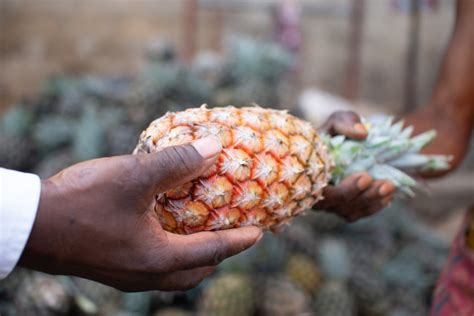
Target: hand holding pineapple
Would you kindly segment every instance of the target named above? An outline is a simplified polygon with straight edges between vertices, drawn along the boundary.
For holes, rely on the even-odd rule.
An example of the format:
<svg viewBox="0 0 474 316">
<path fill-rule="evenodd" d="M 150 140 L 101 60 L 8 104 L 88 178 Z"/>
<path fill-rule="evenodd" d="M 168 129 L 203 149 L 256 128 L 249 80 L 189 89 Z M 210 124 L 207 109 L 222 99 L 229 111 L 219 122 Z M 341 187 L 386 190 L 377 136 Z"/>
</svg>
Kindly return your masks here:
<svg viewBox="0 0 474 316">
<path fill-rule="evenodd" d="M 214 266 L 226 258 L 240 252 L 255 243 L 261 235 L 260 229 L 251 227 L 215 232 L 204 232 L 189 236 L 168 233 L 163 229 L 153 208 L 155 194 L 177 187 L 197 177 L 214 163 L 221 146 L 211 137 L 186 145 L 169 148 L 154 154 L 135 156 L 130 155 L 92 160 L 75 165 L 42 182 L 40 205 L 30 237 L 20 261 L 21 266 L 50 273 L 73 275 L 95 280 L 126 291 L 157 289 L 166 290 L 180 290 L 193 287 L 212 271 Z"/>
<path fill-rule="evenodd" d="M 313 208 L 320 209 L 337 214 L 342 217 L 351 222 L 373 214 L 384 208 L 393 198 L 395 191 L 395 187 L 391 181 L 382 179 L 378 180 L 373 179 L 366 171 L 362 172 L 357 172 L 348 176 L 336 185 L 330 185 L 325 188 L 323 192 L 324 199 L 317 203 Z M 361 122 L 360 117 L 354 112 L 340 111 L 332 114 L 319 130 L 319 132 L 334 136 L 337 135 L 343 135 L 350 139 L 363 140 L 367 138 L 368 134 L 367 130 Z"/>
</svg>

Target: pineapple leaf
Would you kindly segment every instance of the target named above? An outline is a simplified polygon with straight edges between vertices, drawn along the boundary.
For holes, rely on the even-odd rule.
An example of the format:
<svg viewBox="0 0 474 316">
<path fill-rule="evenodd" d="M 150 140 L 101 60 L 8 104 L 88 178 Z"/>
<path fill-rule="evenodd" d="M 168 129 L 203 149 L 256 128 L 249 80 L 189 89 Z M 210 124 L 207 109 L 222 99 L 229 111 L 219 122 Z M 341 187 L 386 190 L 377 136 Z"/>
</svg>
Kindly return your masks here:
<svg viewBox="0 0 474 316">
<path fill-rule="evenodd" d="M 414 137 L 411 139 L 412 147 L 413 145 L 411 152 L 415 152 L 419 151 L 433 140 L 436 136 L 436 131 L 432 130 L 430 130 Z"/>
<path fill-rule="evenodd" d="M 361 119 L 368 128 L 368 137 L 364 140 L 353 140 L 340 136 L 330 137 L 323 134 L 323 140 L 330 152 L 335 164 L 332 173 L 332 183 L 335 184 L 354 172 L 367 171 L 374 179 L 386 179 L 392 181 L 401 192 L 409 196 L 415 195 L 412 189 L 417 186 L 417 181 L 404 172 L 444 170 L 448 168 L 451 157 L 439 155 L 424 155 L 420 153 L 421 149 L 434 139 L 436 132 L 432 130 L 410 138 L 413 131 L 413 126 L 403 127 L 403 120 L 393 124 L 394 119 L 390 117 L 380 123 L 370 122 L 365 119 Z"/>
</svg>

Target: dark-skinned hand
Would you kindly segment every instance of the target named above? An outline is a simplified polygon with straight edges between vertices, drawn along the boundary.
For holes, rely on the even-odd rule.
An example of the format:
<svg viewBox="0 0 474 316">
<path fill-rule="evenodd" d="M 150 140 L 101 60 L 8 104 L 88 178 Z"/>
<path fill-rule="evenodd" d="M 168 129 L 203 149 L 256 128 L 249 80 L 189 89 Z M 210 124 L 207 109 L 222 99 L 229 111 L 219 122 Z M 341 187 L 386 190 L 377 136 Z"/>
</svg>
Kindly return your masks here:
<svg viewBox="0 0 474 316">
<path fill-rule="evenodd" d="M 187 145 L 171 147 L 157 153 L 137 155 L 128 155 L 87 161 L 73 166 L 42 182 L 42 187 L 38 213 L 29 239 L 20 261 L 21 266 L 54 274 L 72 275 L 91 279 L 117 288 L 124 291 L 159 290 L 184 290 L 195 286 L 213 270 L 214 266 L 226 258 L 247 249 L 261 237 L 262 231 L 254 226 L 215 232 L 204 232 L 186 236 L 170 233 L 163 230 L 153 209 L 154 197 L 157 193 L 179 186 L 198 176 L 213 165 L 220 150 L 220 144 L 213 138 L 206 138 Z"/>
<path fill-rule="evenodd" d="M 324 189 L 323 193 L 324 199 L 316 204 L 313 208 L 317 210 L 322 210 L 334 213 L 342 217 L 351 222 L 371 215 L 379 211 L 389 204 L 392 199 L 395 192 L 395 187 L 389 180 L 374 180 L 367 172 L 362 172 L 353 174 L 345 178 L 336 186 L 329 186 Z M 340 111 L 332 114 L 325 123 L 321 126 L 320 131 L 332 135 L 343 135 L 349 138 L 356 139 L 363 139 L 367 137 L 367 131 L 361 122 L 359 117 L 355 112 L 347 111 Z"/>
</svg>

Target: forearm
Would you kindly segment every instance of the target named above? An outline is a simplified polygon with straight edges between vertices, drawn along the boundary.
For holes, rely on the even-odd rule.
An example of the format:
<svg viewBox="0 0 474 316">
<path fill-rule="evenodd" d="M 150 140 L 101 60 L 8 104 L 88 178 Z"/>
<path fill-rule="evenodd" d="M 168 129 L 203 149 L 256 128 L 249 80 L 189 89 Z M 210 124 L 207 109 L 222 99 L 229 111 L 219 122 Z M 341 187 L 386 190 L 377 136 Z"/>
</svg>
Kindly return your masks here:
<svg viewBox="0 0 474 316">
<path fill-rule="evenodd" d="M 431 98 L 427 106 L 406 118 L 407 124 L 414 125 L 416 133 L 436 128 L 439 137 L 425 149 L 427 153 L 444 154 L 453 155 L 452 168 L 456 167 L 462 160 L 467 149 L 474 120 L 474 1 L 458 0 L 457 18 L 453 35 L 447 49 L 436 85 Z"/>
</svg>

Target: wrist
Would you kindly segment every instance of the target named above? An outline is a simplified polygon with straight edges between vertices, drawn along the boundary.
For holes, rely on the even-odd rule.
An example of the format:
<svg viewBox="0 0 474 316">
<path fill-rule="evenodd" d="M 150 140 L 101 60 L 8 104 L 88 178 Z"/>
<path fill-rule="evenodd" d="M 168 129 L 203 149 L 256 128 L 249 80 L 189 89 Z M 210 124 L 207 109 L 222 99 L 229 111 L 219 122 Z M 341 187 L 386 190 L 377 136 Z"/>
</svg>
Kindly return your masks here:
<svg viewBox="0 0 474 316">
<path fill-rule="evenodd" d="M 49 180 L 41 180 L 41 192 L 39 204 L 35 220 L 28 240 L 22 255 L 19 261 L 19 265 L 26 268 L 52 273 L 59 273 L 59 269 L 61 257 L 58 245 L 61 239 L 58 233 L 56 222 L 57 222 L 53 205 L 58 205 L 57 196 L 58 196 L 55 184 Z"/>
</svg>

